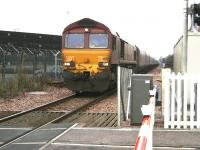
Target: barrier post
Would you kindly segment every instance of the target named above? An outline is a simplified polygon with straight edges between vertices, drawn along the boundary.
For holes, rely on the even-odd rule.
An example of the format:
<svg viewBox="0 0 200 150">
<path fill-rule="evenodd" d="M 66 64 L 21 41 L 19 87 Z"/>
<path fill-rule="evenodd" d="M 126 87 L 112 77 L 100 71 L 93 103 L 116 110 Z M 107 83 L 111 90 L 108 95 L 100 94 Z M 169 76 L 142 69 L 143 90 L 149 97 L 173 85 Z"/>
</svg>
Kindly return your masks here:
<svg viewBox="0 0 200 150">
<path fill-rule="evenodd" d="M 150 95 L 149 104 L 147 105 L 143 105 L 141 108 L 143 116 L 142 126 L 141 127 L 138 136 L 136 140 L 136 142 L 134 150 L 152 150 L 153 144 L 153 132 L 154 120 L 155 102 L 156 89 L 152 90 L 150 90 Z"/>
</svg>

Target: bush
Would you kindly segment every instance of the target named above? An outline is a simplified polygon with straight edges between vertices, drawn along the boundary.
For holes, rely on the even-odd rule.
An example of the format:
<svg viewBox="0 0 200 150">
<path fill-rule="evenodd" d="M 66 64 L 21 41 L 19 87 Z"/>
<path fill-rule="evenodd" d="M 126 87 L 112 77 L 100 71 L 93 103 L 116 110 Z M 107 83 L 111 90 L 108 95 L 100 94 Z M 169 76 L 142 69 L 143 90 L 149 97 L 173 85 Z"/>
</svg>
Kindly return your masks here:
<svg viewBox="0 0 200 150">
<path fill-rule="evenodd" d="M 10 79 L 6 79 L 4 80 L 0 79 L 0 97 L 6 98 L 10 98 L 16 96 L 20 93 L 23 92 L 34 91 L 43 90 L 45 89 L 47 85 L 46 82 L 46 78 L 42 76 L 43 77 L 27 77 L 26 75 L 22 74 L 18 74 L 16 78 Z"/>
</svg>

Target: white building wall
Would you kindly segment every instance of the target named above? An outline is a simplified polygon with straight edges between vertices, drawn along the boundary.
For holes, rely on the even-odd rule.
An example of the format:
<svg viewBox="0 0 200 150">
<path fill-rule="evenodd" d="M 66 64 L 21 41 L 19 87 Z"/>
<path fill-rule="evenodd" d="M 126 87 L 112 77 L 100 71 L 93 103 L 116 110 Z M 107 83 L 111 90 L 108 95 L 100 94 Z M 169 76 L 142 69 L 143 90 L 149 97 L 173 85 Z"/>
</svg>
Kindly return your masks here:
<svg viewBox="0 0 200 150">
<path fill-rule="evenodd" d="M 188 43 L 188 59 L 187 72 L 190 73 L 200 73 L 200 33 L 191 33 L 189 34 Z"/>
<path fill-rule="evenodd" d="M 182 66 L 183 62 L 183 52 L 182 54 L 183 50 L 183 38 L 181 37 L 179 41 L 177 43 L 174 48 L 174 62 L 173 66 L 174 70 L 175 73 L 182 72 L 183 68 L 183 64 Z"/>
<path fill-rule="evenodd" d="M 187 63 L 187 72 L 190 73 L 200 73 L 200 33 L 196 33 L 190 32 L 188 34 L 188 46 Z M 174 71 L 175 73 L 182 72 L 183 70 L 183 38 L 181 37 L 179 41 L 177 43 L 174 48 Z"/>
</svg>

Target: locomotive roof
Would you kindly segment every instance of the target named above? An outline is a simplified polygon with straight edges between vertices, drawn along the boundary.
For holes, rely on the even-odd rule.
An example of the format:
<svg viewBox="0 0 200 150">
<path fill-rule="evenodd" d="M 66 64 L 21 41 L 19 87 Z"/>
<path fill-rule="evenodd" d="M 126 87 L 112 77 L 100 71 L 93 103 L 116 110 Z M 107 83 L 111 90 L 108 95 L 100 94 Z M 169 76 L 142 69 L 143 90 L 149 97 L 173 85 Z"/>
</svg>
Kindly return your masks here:
<svg viewBox="0 0 200 150">
<path fill-rule="evenodd" d="M 70 30 L 81 27 L 89 28 L 92 27 L 96 27 L 104 30 L 110 33 L 114 36 L 118 37 L 119 38 L 125 42 L 127 43 L 129 42 L 124 41 L 126 40 L 121 39 L 118 33 L 116 32 L 111 31 L 107 26 L 99 22 L 89 18 L 84 18 L 82 19 L 70 24 L 64 29 L 63 34 Z"/>
<path fill-rule="evenodd" d="M 106 31 L 111 33 L 110 29 L 108 27 L 101 23 L 96 21 L 89 18 L 84 18 L 82 19 L 77 21 L 69 25 L 64 29 L 63 33 L 64 33 L 69 30 L 80 27 L 96 27 L 106 30 Z"/>
</svg>

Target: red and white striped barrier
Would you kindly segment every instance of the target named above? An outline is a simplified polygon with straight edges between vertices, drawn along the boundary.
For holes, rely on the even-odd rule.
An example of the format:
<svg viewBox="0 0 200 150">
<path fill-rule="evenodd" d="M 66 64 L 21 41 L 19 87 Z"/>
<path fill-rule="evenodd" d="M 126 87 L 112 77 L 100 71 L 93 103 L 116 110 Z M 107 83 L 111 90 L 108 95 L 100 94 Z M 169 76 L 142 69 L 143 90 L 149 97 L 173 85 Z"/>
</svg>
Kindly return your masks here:
<svg viewBox="0 0 200 150">
<path fill-rule="evenodd" d="M 156 89 L 150 91 L 150 95 L 149 104 L 147 105 L 143 105 L 141 109 L 143 114 L 143 118 L 142 125 L 139 132 L 138 137 L 137 137 L 135 146 L 134 150 L 152 150 L 152 135 L 154 123 L 154 115 L 155 103 L 155 99 Z"/>
</svg>

